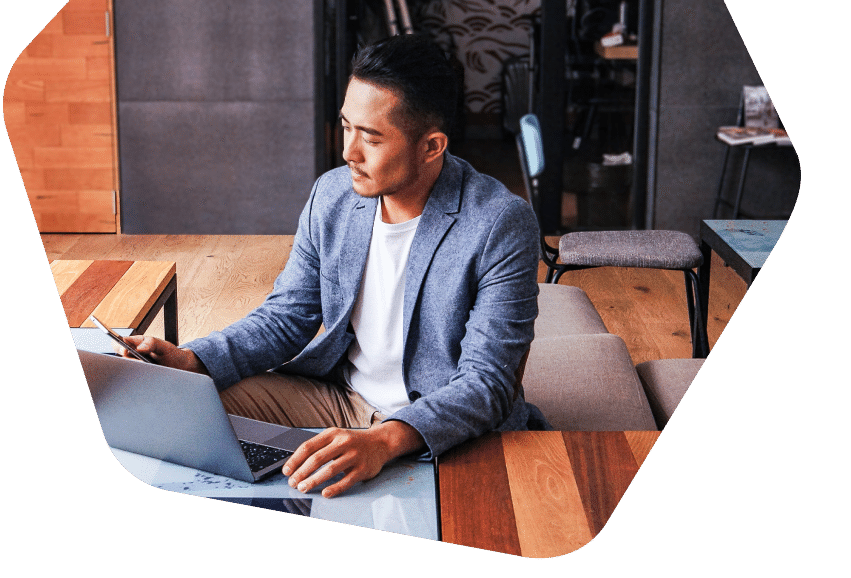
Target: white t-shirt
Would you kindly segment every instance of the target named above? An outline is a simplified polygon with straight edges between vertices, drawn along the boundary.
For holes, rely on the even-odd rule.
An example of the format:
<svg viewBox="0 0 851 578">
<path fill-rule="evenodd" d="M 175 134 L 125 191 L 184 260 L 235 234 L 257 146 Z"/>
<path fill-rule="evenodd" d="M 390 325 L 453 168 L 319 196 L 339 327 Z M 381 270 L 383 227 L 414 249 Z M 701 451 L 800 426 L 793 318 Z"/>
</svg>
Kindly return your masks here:
<svg viewBox="0 0 851 578">
<path fill-rule="evenodd" d="M 349 363 L 346 368 L 345 376 L 350 386 L 375 408 L 388 415 L 409 404 L 402 373 L 403 339 L 403 309 L 406 271 L 411 246 L 420 217 L 398 224 L 384 223 L 381 216 L 382 203 L 378 202 L 369 251 L 360 290 L 352 312 L 351 321 L 356 337 L 348 352 Z"/>
</svg>

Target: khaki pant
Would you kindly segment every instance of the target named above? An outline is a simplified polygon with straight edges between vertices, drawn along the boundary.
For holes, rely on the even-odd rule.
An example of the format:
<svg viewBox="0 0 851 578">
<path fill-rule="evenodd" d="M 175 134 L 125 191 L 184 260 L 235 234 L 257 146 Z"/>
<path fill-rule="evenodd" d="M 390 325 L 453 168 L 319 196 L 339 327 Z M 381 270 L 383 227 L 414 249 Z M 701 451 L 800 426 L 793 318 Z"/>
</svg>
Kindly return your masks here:
<svg viewBox="0 0 851 578">
<path fill-rule="evenodd" d="M 341 378 L 330 381 L 323 381 L 305 377 L 268 372 L 245 379 L 223 391 L 220 396 L 228 413 L 260 421 L 294 427 L 310 428 L 331 427 L 354 428 L 367 428 L 382 421 L 386 417 L 368 403 Z"/>
</svg>

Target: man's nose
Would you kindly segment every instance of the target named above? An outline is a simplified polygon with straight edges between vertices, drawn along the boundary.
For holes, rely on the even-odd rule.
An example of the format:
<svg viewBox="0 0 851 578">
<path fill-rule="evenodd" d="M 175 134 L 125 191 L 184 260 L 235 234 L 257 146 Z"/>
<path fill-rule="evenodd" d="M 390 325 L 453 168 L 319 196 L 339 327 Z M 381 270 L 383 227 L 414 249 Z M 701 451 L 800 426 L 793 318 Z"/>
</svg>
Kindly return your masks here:
<svg viewBox="0 0 851 578">
<path fill-rule="evenodd" d="M 344 133 L 344 137 L 343 160 L 348 163 L 353 162 L 358 162 L 362 161 L 362 157 L 361 152 L 356 143 L 357 140 L 351 136 Z"/>
</svg>

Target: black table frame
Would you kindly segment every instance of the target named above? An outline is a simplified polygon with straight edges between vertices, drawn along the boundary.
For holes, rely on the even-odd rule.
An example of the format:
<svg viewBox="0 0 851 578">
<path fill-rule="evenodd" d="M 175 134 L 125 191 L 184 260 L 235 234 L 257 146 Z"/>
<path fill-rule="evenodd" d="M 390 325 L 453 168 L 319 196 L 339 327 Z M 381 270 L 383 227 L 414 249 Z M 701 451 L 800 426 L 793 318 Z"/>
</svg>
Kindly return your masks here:
<svg viewBox="0 0 851 578">
<path fill-rule="evenodd" d="M 164 336 L 165 340 L 175 345 L 179 345 L 178 336 L 178 332 L 177 275 L 175 273 L 140 323 L 138 327 L 134 329 L 132 335 L 143 334 L 151 324 L 161 308 L 164 316 Z"/>
</svg>

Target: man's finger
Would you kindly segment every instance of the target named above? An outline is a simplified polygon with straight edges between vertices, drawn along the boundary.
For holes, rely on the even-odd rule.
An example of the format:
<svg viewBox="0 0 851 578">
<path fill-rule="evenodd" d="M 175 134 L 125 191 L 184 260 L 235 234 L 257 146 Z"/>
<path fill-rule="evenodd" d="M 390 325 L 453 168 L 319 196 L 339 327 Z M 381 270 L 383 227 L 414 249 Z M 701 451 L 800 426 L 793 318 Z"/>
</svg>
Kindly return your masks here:
<svg viewBox="0 0 851 578">
<path fill-rule="evenodd" d="M 124 347 L 116 342 L 113 342 L 112 347 L 116 354 L 126 357 L 129 357 L 129 353 L 126 347 Z M 124 341 L 137 348 L 138 350 L 138 344 L 142 338 L 137 336 L 131 337 L 131 336 L 123 337 Z"/>
<path fill-rule="evenodd" d="M 318 468 L 314 473 L 299 483 L 298 484 L 296 489 L 303 493 L 309 492 L 314 488 L 331 479 L 338 474 L 341 470 L 335 462 L 331 461 Z"/>
<path fill-rule="evenodd" d="M 335 428 L 329 428 L 301 444 L 287 461 L 282 470 L 283 475 L 290 476 L 299 470 L 303 463 L 318 450 L 330 444 L 333 439 Z"/>
<path fill-rule="evenodd" d="M 348 475 L 338 482 L 329 486 L 322 490 L 321 495 L 325 498 L 332 498 L 347 491 L 349 489 L 354 485 L 356 481 L 352 475 Z"/>
<path fill-rule="evenodd" d="M 301 465 L 296 468 L 290 476 L 289 483 L 291 487 L 298 487 L 300 490 L 302 482 L 306 480 L 327 465 L 333 460 L 340 457 L 339 450 L 328 445 L 308 456 Z M 339 463 L 335 466 L 335 473 L 341 472 L 345 464 Z M 307 489 L 314 487 L 317 484 L 311 483 Z M 287 465 L 290 465 L 288 460 Z"/>
<path fill-rule="evenodd" d="M 151 337 L 146 336 L 139 340 L 128 341 L 135 346 L 137 350 L 150 353 L 154 353 L 158 352 L 157 341 Z"/>
</svg>

